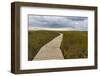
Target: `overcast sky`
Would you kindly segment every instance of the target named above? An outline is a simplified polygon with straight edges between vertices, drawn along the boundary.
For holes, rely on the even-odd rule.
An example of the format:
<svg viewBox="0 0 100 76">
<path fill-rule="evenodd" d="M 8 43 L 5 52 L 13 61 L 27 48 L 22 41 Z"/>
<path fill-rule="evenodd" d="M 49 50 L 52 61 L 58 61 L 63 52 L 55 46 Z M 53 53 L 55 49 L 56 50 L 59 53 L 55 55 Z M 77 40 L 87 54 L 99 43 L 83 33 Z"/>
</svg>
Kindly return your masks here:
<svg viewBox="0 0 100 76">
<path fill-rule="evenodd" d="M 39 27 L 43 28 L 41 27 L 50 28 L 70 28 L 77 29 L 83 31 L 87 31 L 88 29 L 88 17 L 73 16 L 50 16 L 36 15 L 29 15 L 28 20 L 29 18 L 29 27 Z"/>
</svg>

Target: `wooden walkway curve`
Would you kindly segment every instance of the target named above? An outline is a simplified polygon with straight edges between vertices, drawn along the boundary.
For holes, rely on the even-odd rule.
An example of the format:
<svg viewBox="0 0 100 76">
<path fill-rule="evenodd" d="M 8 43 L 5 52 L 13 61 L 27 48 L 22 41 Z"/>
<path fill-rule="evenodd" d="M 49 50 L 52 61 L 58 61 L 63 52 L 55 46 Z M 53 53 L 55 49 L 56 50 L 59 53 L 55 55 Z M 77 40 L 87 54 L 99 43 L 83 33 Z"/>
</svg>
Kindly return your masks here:
<svg viewBox="0 0 100 76">
<path fill-rule="evenodd" d="M 42 47 L 34 58 L 33 60 L 42 60 L 55 59 L 64 59 L 64 57 L 62 53 L 60 48 L 63 37 L 63 34 L 59 33 L 61 34 L 46 44 Z"/>
</svg>

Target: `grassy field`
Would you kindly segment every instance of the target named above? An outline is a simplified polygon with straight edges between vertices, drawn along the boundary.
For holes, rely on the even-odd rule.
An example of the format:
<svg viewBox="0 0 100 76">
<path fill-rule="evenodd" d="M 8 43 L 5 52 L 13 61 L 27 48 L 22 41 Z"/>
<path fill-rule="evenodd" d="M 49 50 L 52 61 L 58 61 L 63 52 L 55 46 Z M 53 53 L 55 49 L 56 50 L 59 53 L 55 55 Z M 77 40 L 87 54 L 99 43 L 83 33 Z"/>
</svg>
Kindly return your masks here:
<svg viewBox="0 0 100 76">
<path fill-rule="evenodd" d="M 34 60 L 33 59 L 43 45 L 44 45 L 50 41 L 54 38 L 59 35 L 59 33 L 51 31 L 29 31 L 28 34 L 28 58 L 29 62 L 30 60 Z"/>
<path fill-rule="evenodd" d="M 86 58 L 88 53 L 88 49 L 87 51 L 88 45 L 88 34 L 87 36 L 88 33 L 87 32 L 77 31 L 68 31 L 66 32 L 62 32 L 64 36 L 63 35 L 63 40 L 61 45 L 61 49 L 63 53 L 65 59 L 69 59 L 82 58 Z"/>
<path fill-rule="evenodd" d="M 28 51 L 29 49 L 28 54 L 28 60 L 33 60 L 33 59 L 40 49 L 40 48 L 50 41 L 54 38 L 58 36 L 60 32 L 61 33 L 63 34 L 63 40 L 61 44 L 61 47 L 60 47 L 65 59 L 69 59 L 82 58 L 86 58 L 88 53 L 87 49 L 88 47 L 88 42 L 87 44 L 88 40 L 87 42 L 88 37 L 87 39 L 88 35 L 87 35 L 88 33 L 87 32 L 77 31 L 61 31 L 63 32 L 59 31 L 61 32 L 57 31 L 58 32 L 54 31 L 29 31 L 28 34 Z"/>
</svg>

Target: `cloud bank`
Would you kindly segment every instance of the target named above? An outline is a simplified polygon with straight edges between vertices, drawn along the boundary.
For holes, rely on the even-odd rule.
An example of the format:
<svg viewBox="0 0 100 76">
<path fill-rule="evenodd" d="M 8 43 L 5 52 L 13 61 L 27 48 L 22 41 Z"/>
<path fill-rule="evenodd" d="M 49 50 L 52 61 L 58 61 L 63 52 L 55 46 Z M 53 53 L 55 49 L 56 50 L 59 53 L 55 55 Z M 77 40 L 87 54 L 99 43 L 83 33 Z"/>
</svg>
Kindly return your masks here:
<svg viewBox="0 0 100 76">
<path fill-rule="evenodd" d="M 29 15 L 28 18 L 29 23 L 28 21 L 30 29 L 31 27 L 34 28 L 32 27 L 46 28 L 70 28 L 77 29 L 83 31 L 87 31 L 88 29 L 88 17 L 82 17 L 78 16 L 80 17 L 76 16 L 50 16 L 36 15 Z"/>
</svg>

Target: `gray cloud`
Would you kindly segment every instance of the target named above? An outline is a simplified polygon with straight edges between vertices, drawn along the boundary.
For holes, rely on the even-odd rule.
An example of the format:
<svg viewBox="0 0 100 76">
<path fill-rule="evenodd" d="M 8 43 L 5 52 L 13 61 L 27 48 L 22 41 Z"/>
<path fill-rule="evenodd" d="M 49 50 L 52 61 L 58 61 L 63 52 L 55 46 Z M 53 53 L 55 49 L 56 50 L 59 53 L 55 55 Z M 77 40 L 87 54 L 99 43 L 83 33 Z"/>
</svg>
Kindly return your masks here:
<svg viewBox="0 0 100 76">
<path fill-rule="evenodd" d="M 88 29 L 88 18 L 86 17 L 70 16 L 49 16 L 35 15 L 29 15 L 28 19 L 29 17 L 29 27 L 41 27 L 54 28 L 73 28 L 78 29 L 83 31 L 87 31 Z"/>
</svg>

